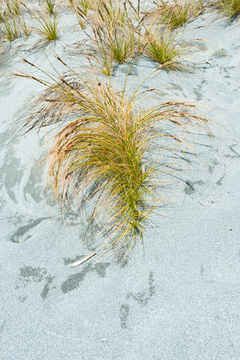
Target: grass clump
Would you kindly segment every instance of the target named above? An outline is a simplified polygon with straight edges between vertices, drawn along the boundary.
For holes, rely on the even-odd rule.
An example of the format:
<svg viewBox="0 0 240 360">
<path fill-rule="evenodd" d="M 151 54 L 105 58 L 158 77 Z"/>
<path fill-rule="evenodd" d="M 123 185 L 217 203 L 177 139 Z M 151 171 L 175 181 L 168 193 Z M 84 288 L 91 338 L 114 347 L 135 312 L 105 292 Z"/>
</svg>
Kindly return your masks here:
<svg viewBox="0 0 240 360">
<path fill-rule="evenodd" d="M 23 14 L 20 7 L 21 3 L 18 1 L 7 1 L 7 2 L 0 4 L 0 35 L 4 39 L 9 40 L 7 41 L 11 42 L 22 36 L 24 34 L 25 36 L 29 36 L 30 32 L 28 28 Z"/>
<path fill-rule="evenodd" d="M 183 0 L 185 1 L 178 0 L 174 0 L 171 2 L 164 0 L 160 0 L 156 8 L 148 13 L 147 18 L 154 18 L 154 20 L 160 22 L 171 29 L 175 29 L 186 24 L 190 19 L 190 18 L 198 15 L 203 12 L 204 8 L 204 0 Z"/>
<path fill-rule="evenodd" d="M 190 11 L 191 9 L 191 14 L 194 18 L 195 15 L 195 17 L 203 13 L 206 6 L 205 5 L 205 1 L 203 0 L 193 0 L 192 2 L 191 0 L 190 7 L 191 5 Z"/>
<path fill-rule="evenodd" d="M 76 11 L 78 8 L 84 15 L 88 15 L 87 14 L 89 10 L 94 10 L 96 8 L 98 1 L 88 0 L 70 0 L 69 2 L 72 8 Z"/>
<path fill-rule="evenodd" d="M 18 27 L 18 23 L 15 17 L 10 18 L 10 19 L 6 17 L 0 25 L 0 32 L 4 38 L 10 42 L 14 41 L 16 39 L 20 36 L 20 33 Z"/>
<path fill-rule="evenodd" d="M 188 128 L 201 126 L 207 121 L 194 112 L 195 105 L 179 102 L 167 102 L 145 109 L 139 109 L 139 101 L 137 106 L 136 98 L 138 94 L 138 87 L 132 96 L 128 98 L 125 86 L 122 91 L 117 91 L 109 84 L 96 81 L 85 82 L 75 71 L 67 76 L 61 77 L 50 74 L 48 80 L 38 79 L 32 76 L 26 76 L 45 84 L 47 88 L 40 98 L 33 103 L 34 113 L 29 118 L 26 125 L 28 130 L 36 127 L 40 128 L 51 123 L 57 123 L 58 127 L 54 144 L 48 155 L 49 171 L 49 177 L 55 196 L 64 203 L 77 199 L 81 209 L 86 208 L 91 224 L 94 222 L 103 226 L 101 233 L 106 238 L 100 249 L 107 254 L 113 253 L 118 261 L 122 261 L 137 242 L 142 243 L 145 227 L 153 210 L 156 206 L 156 193 L 161 177 L 156 182 L 155 173 L 162 174 L 162 169 L 156 169 L 156 165 L 151 159 L 151 152 L 153 139 L 168 139 L 182 146 L 186 146 L 186 138 L 183 134 Z M 162 128 L 164 123 L 168 124 L 168 131 L 164 132 Z M 64 66 L 68 67 L 59 57 L 58 59 Z M 170 125 L 175 130 L 171 133 L 169 129 Z M 24 61 L 36 68 L 34 64 Z M 162 148 L 167 148 L 162 142 Z"/>
<path fill-rule="evenodd" d="M 19 0 L 7 0 L 0 2 L 0 36 L 11 42 L 20 37 L 21 33 L 21 19 L 19 19 L 19 15 L 21 15 L 21 1 Z"/>
<path fill-rule="evenodd" d="M 43 6 L 46 11 L 49 15 L 53 15 L 55 11 L 55 2 L 51 0 L 43 0 Z"/>
<path fill-rule="evenodd" d="M 146 40 L 145 54 L 152 59 L 162 65 L 162 68 L 176 70 L 184 70 L 184 66 L 180 64 L 179 59 L 183 54 L 185 49 L 183 44 L 181 44 L 177 33 L 172 32 L 168 29 L 157 31 L 153 29 L 147 29 L 145 36 Z"/>
<path fill-rule="evenodd" d="M 170 5 L 167 1 L 161 0 L 160 3 L 160 8 L 161 20 L 166 24 L 172 29 L 176 29 L 176 28 L 185 24 L 189 20 L 190 16 L 190 1 L 180 1 L 176 0 L 171 4 Z"/>
<path fill-rule="evenodd" d="M 104 61 L 107 57 L 110 59 L 120 64 L 125 62 L 132 58 L 139 51 L 139 47 L 140 43 L 138 39 L 134 29 L 126 25 L 125 25 L 120 28 L 116 27 L 110 30 L 109 28 L 101 27 L 94 29 L 94 33 L 95 39 L 97 46 L 100 50 L 101 57 Z"/>
<path fill-rule="evenodd" d="M 0 23 L 3 23 L 4 21 L 4 14 L 1 8 L 0 9 Z"/>
<path fill-rule="evenodd" d="M 29 27 L 28 27 L 26 22 L 25 19 L 24 15 L 22 15 L 21 18 L 21 28 L 25 36 L 28 37 L 30 35 L 31 31 Z"/>
<path fill-rule="evenodd" d="M 21 14 L 21 1 L 19 0 L 5 0 L 5 3 L 9 14 L 15 16 L 17 16 Z"/>
<path fill-rule="evenodd" d="M 81 29 L 85 29 L 85 17 L 88 14 L 89 10 L 96 10 L 98 6 L 98 4 L 100 0 L 68 0 L 69 3 L 71 7 L 74 11 L 75 12 L 78 19 L 79 24 L 81 28 Z"/>
<path fill-rule="evenodd" d="M 28 13 L 32 15 L 35 20 L 39 23 L 40 27 L 36 29 L 44 38 L 47 41 L 53 41 L 59 38 L 59 32 L 58 19 L 55 13 L 52 15 L 48 14 L 46 15 L 44 11 L 42 9 L 38 11 L 35 11 L 31 10 L 25 3 L 23 4 Z"/>
<path fill-rule="evenodd" d="M 128 9 L 127 4 L 118 2 L 116 3 L 111 0 L 107 2 L 104 0 L 99 0 L 98 5 L 93 14 L 88 17 L 83 16 L 83 20 L 91 27 L 93 35 L 93 41 L 90 46 L 88 54 L 92 56 L 96 61 L 101 72 L 105 75 L 111 75 L 114 63 L 121 64 L 128 61 L 139 53 L 141 52 L 141 44 L 139 31 L 132 21 L 129 17 L 130 9 Z"/>
<path fill-rule="evenodd" d="M 46 16 L 42 15 L 42 16 L 37 17 L 37 21 L 38 21 L 40 25 L 40 29 L 39 27 L 38 30 L 47 41 L 52 41 L 56 40 L 59 36 L 59 34 L 58 21 L 56 16 Z"/>
<path fill-rule="evenodd" d="M 238 0 L 218 0 L 216 1 L 215 1 L 214 5 L 226 14 L 229 18 L 233 18 L 234 17 L 239 16 L 240 12 L 240 1 Z"/>
<path fill-rule="evenodd" d="M 126 3 L 122 4 L 121 2 L 117 2 L 113 0 L 99 0 L 96 9 L 96 13 L 98 17 L 98 20 L 101 24 L 103 22 L 109 26 L 109 28 L 115 28 L 116 24 L 120 27 L 124 25 L 127 20 L 129 20 L 128 13 L 128 8 Z"/>
</svg>

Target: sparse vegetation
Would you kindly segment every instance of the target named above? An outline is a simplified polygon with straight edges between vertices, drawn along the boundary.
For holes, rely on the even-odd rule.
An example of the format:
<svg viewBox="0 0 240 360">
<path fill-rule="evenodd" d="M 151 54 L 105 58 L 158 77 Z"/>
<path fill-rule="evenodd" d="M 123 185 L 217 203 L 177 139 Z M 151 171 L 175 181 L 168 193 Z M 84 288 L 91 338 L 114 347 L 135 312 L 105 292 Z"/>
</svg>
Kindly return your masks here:
<svg viewBox="0 0 240 360">
<path fill-rule="evenodd" d="M 72 8 L 76 14 L 77 16 L 80 27 L 83 29 L 85 28 L 85 23 L 83 18 L 87 15 L 89 10 L 95 10 L 98 6 L 99 0 L 94 1 L 92 0 L 68 0 L 69 3 Z"/>
<path fill-rule="evenodd" d="M 203 13 L 205 8 L 206 8 L 206 4 L 204 0 L 195 0 L 191 1 L 191 13 L 192 17 L 197 16 Z"/>
<path fill-rule="evenodd" d="M 4 22 L 4 10 L 2 5 L 0 2 L 0 23 Z"/>
<path fill-rule="evenodd" d="M 21 18 L 19 18 L 19 15 L 21 15 L 21 1 L 19 0 L 5 0 L 0 3 L 0 36 L 2 35 L 3 38 L 11 42 L 20 37 L 21 33 Z"/>
</svg>

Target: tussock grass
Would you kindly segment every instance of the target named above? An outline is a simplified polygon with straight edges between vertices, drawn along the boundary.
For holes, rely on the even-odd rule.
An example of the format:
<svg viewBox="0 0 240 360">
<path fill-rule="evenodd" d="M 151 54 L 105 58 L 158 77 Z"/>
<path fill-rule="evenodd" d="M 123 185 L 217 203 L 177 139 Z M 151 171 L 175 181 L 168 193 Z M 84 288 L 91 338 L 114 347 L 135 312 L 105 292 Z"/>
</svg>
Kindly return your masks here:
<svg viewBox="0 0 240 360">
<path fill-rule="evenodd" d="M 21 14 L 21 1 L 19 0 L 5 0 L 5 3 L 9 14 L 15 16 L 17 16 Z"/>
<path fill-rule="evenodd" d="M 69 3 L 72 8 L 76 11 L 78 8 L 83 14 L 87 15 L 88 11 L 90 10 L 94 10 L 96 8 L 98 1 L 96 0 L 95 1 L 91 0 L 69 0 Z"/>
<path fill-rule="evenodd" d="M 40 29 L 39 27 L 38 30 L 47 41 L 51 41 L 56 40 L 59 36 L 59 34 L 58 21 L 56 16 L 47 16 L 43 15 L 40 17 L 41 16 L 37 17 L 36 18 L 40 25 Z"/>
<path fill-rule="evenodd" d="M 170 6 L 167 1 L 161 0 L 160 2 L 160 6 L 161 20 L 165 23 L 171 28 L 174 29 L 182 25 L 183 25 L 189 20 L 190 16 L 190 1 L 181 1 L 175 0 L 172 5 L 171 3 Z"/>
<path fill-rule="evenodd" d="M 204 0 L 194 0 L 190 2 L 191 9 L 190 7 L 192 17 L 195 17 L 203 13 L 206 7 L 206 4 Z"/>
<path fill-rule="evenodd" d="M 102 36 L 101 31 L 96 30 L 98 29 L 93 29 L 93 33 L 94 39 L 93 45 L 91 45 L 87 54 L 95 60 L 95 64 L 94 67 L 101 73 L 106 76 L 111 76 L 112 74 L 114 62 L 112 52 L 109 52 L 105 39 L 102 39 Z M 92 65 L 92 62 L 89 57 L 90 64 L 91 63 Z M 94 51 L 96 48 L 96 52 Z"/>
<path fill-rule="evenodd" d="M 69 3 L 71 7 L 74 11 L 75 12 L 78 19 L 79 24 L 81 28 L 81 29 L 85 29 L 85 16 L 87 16 L 89 10 L 96 10 L 98 6 L 98 4 L 100 0 L 68 0 Z"/>
<path fill-rule="evenodd" d="M 104 61 L 108 56 L 111 60 L 120 64 L 125 62 L 132 58 L 139 52 L 140 48 L 140 43 L 137 35 L 134 29 L 124 24 L 121 28 L 115 28 L 111 30 L 108 28 L 102 27 L 98 27 L 98 29 L 93 29 L 94 36 L 95 38 L 95 42 L 100 51 L 101 57 Z"/>
<path fill-rule="evenodd" d="M 171 2 L 164 0 L 160 0 L 156 8 L 148 13 L 147 18 L 152 18 L 156 21 L 160 22 L 171 29 L 175 29 L 186 24 L 191 18 L 198 15 L 203 12 L 204 8 L 204 0 L 174 0 Z"/>
<path fill-rule="evenodd" d="M 40 27 L 36 29 L 43 37 L 46 41 L 53 41 L 57 39 L 58 39 L 60 31 L 59 30 L 58 19 L 56 14 L 55 13 L 51 15 L 49 14 L 45 15 L 47 14 L 41 9 L 40 11 L 35 11 L 31 10 L 25 3 L 23 4 L 28 13 L 32 15 L 35 20 L 39 23 Z"/>
<path fill-rule="evenodd" d="M 49 15 L 53 15 L 55 11 L 55 1 L 49 0 L 43 0 L 42 4 L 44 8 Z"/>
<path fill-rule="evenodd" d="M 117 23 L 118 26 L 122 26 L 126 23 L 125 22 L 129 20 L 127 9 L 128 9 L 126 3 L 117 2 L 113 0 L 99 0 L 96 9 L 96 13 L 98 17 L 98 22 L 99 20 L 100 24 L 104 23 L 106 24 L 111 28 L 115 28 Z"/>
<path fill-rule="evenodd" d="M 2 36 L 6 39 L 11 42 L 16 39 L 20 36 L 20 32 L 18 28 L 20 22 L 17 17 L 21 14 L 21 1 L 19 0 L 5 0 L 1 2 L 0 3 L 0 36 L 2 33 Z"/>
<path fill-rule="evenodd" d="M 184 70 L 184 66 L 180 64 L 179 60 L 186 50 L 183 44 L 180 43 L 179 36 L 177 32 L 173 32 L 168 29 L 157 30 L 153 28 L 146 29 L 146 36 L 145 34 L 146 42 L 145 53 L 147 56 L 161 64 L 163 68 L 174 70 Z"/>
<path fill-rule="evenodd" d="M 0 6 L 0 36 L 7 40 L 11 42 L 20 37 L 24 34 L 25 36 L 29 36 L 30 32 L 25 21 L 24 15 L 21 8 L 22 2 L 13 0 L 11 1 L 4 1 Z"/>
<path fill-rule="evenodd" d="M 238 0 L 217 0 L 213 2 L 214 6 L 225 13 L 229 18 L 232 18 L 238 16 L 240 13 L 240 1 Z"/>
<path fill-rule="evenodd" d="M 5 39 L 11 42 L 18 38 L 20 35 L 20 33 L 18 27 L 18 23 L 15 17 L 10 18 L 10 19 L 6 17 L 0 25 L 0 32 Z"/>
<path fill-rule="evenodd" d="M 85 81 L 65 64 L 61 58 L 57 59 L 70 71 L 70 75 L 62 77 L 42 71 L 44 75 L 43 79 L 25 75 L 17 75 L 37 80 L 47 88 L 31 107 L 35 110 L 26 122 L 27 130 L 38 128 L 54 123 L 58 124 L 54 145 L 48 155 L 49 177 L 56 198 L 65 203 L 77 200 L 81 209 L 85 206 L 90 214 L 89 218 L 91 223 L 95 222 L 104 226 L 101 234 L 105 236 L 105 241 L 99 250 L 109 255 L 113 254 L 119 262 L 124 260 L 136 243 L 142 243 L 145 227 L 149 220 L 151 213 L 156 207 L 156 191 L 161 185 L 161 176 L 164 172 L 161 168 L 161 163 L 155 164 L 151 159 L 152 151 L 158 151 L 152 147 L 152 142 L 158 138 L 161 143 L 164 139 L 183 147 L 187 146 L 189 151 L 190 147 L 184 134 L 192 128 L 206 126 L 207 120 L 196 112 L 196 106 L 188 103 L 168 101 L 152 107 L 140 109 L 138 96 L 140 85 L 130 98 L 128 97 L 125 86 L 121 91 L 117 91 L 109 84 L 97 81 Z M 162 130 L 166 123 L 172 127 L 173 132 Z M 25 60 L 31 66 L 38 69 L 35 65 Z M 167 148 L 163 142 L 160 147 Z M 158 181 L 155 176 L 158 172 Z"/>
<path fill-rule="evenodd" d="M 135 26 L 129 16 L 131 9 L 128 8 L 126 3 L 101 0 L 99 0 L 94 12 L 94 13 L 87 17 L 83 14 L 81 14 L 83 21 L 87 23 L 91 27 L 93 35 L 93 40 L 89 48 L 88 54 L 94 58 L 100 71 L 105 75 L 111 75 L 114 63 L 120 64 L 128 61 L 132 58 L 137 56 L 141 52 L 142 46 L 140 38 L 140 34 L 137 22 Z M 96 48 L 98 52 L 94 52 Z"/>
<path fill-rule="evenodd" d="M 112 0 L 95 0 L 97 1 L 89 0 L 72 0 L 71 3 L 73 8 L 78 14 L 82 19 L 84 21 L 89 24 L 93 24 L 99 26 L 106 25 L 110 30 L 113 26 L 114 28 L 118 25 L 120 26 L 125 24 L 125 20 L 129 20 L 128 13 L 129 7 L 128 2 L 124 1 L 124 2 Z M 87 10 L 93 10 L 93 12 L 89 15 Z M 85 16 L 90 15 L 87 17 Z"/>
</svg>

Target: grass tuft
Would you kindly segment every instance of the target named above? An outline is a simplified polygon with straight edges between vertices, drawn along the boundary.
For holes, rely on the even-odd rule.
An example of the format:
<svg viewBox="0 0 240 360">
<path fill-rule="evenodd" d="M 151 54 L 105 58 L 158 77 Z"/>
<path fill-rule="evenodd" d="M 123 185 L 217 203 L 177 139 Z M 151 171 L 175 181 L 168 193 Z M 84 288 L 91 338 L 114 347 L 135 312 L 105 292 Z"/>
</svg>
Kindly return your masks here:
<svg viewBox="0 0 240 360">
<path fill-rule="evenodd" d="M 75 12 L 78 19 L 79 24 L 81 28 L 81 29 L 85 29 L 85 16 L 87 16 L 89 10 L 96 10 L 98 6 L 98 4 L 100 0 L 68 0 L 69 3 L 71 7 L 74 11 Z"/>
<path fill-rule="evenodd" d="M 166 26 L 171 29 L 175 29 L 186 24 L 191 18 L 197 16 L 203 12 L 204 8 L 204 0 L 174 0 L 171 2 L 164 0 L 160 0 L 156 8 L 152 11 L 147 14 L 147 18 L 152 18 L 156 21 L 157 20 Z"/>
<path fill-rule="evenodd" d="M 91 16 L 87 17 L 82 14 L 83 21 L 84 21 L 91 27 L 93 35 L 93 40 L 90 45 L 88 54 L 94 58 L 98 64 L 98 67 L 104 75 L 111 75 L 114 63 L 120 64 L 128 61 L 132 58 L 137 56 L 141 51 L 142 47 L 140 39 L 140 35 L 136 22 L 136 27 L 129 17 L 130 9 L 128 8 L 126 3 L 116 3 L 112 1 L 99 0 L 98 4 L 94 12 Z"/>
<path fill-rule="evenodd" d="M 214 5 L 222 11 L 230 18 L 232 18 L 240 15 L 240 1 L 238 0 L 218 0 L 214 2 Z"/>
<path fill-rule="evenodd" d="M 13 17 L 10 19 L 6 17 L 0 25 L 0 33 L 2 34 L 3 38 L 7 39 L 10 42 L 14 41 L 16 39 L 20 36 L 20 31 L 19 33 L 17 21 L 15 17 Z"/>
<path fill-rule="evenodd" d="M 147 45 L 145 48 L 145 53 L 147 56 L 161 64 L 163 68 L 167 69 L 176 70 L 184 70 L 184 66 L 180 64 L 179 60 L 186 50 L 185 49 L 183 44 L 181 44 L 178 38 L 178 33 L 172 32 L 168 29 L 157 31 L 151 28 L 147 30 L 145 36 Z"/>
<path fill-rule="evenodd" d="M 77 73 L 73 72 L 67 76 L 61 77 L 49 73 L 49 80 L 44 80 L 23 74 L 19 75 L 33 79 L 45 85 L 47 88 L 40 98 L 32 105 L 35 110 L 28 120 L 26 125 L 28 130 L 36 127 L 40 128 L 51 123 L 57 123 L 58 127 L 53 148 L 48 154 L 49 172 L 49 177 L 55 196 L 63 202 L 78 200 L 81 210 L 85 205 L 91 223 L 103 224 L 103 228 L 101 232 L 106 238 L 100 249 L 108 255 L 113 253 L 118 261 L 123 261 L 137 242 L 141 244 L 143 240 L 144 230 L 152 212 L 156 207 L 156 190 L 161 184 L 161 176 L 164 171 L 151 160 L 151 148 L 156 153 L 157 149 L 152 147 L 153 139 L 159 138 L 162 145 L 164 140 L 168 139 L 170 143 L 174 142 L 181 146 L 190 148 L 187 143 L 185 132 L 192 128 L 205 125 L 207 120 L 195 112 L 195 106 L 184 102 L 165 102 L 153 107 L 139 109 L 139 98 L 137 103 L 138 90 L 129 98 L 124 87 L 122 91 L 117 91 L 109 84 L 97 81 L 89 82 L 84 81 Z M 57 59 L 70 70 L 61 58 Z M 38 69 L 35 65 L 25 60 L 31 66 Z M 164 123 L 167 127 L 168 131 L 163 131 Z M 158 182 L 154 176 L 158 173 Z M 159 147 L 166 148 L 166 144 Z M 169 131 L 169 125 L 173 130 Z"/>
<path fill-rule="evenodd" d="M 171 28 L 174 29 L 185 24 L 189 19 L 190 15 L 190 2 L 188 1 L 179 2 L 178 0 L 175 0 L 172 5 L 169 5 L 169 3 L 163 0 L 161 0 L 160 3 L 161 20 L 165 23 Z"/>
<path fill-rule="evenodd" d="M 53 15 L 55 11 L 55 2 L 51 0 L 43 0 L 43 6 L 46 11 L 49 15 Z"/>
<path fill-rule="evenodd" d="M 9 15 L 17 16 L 21 14 L 21 1 L 19 0 L 5 0 L 5 2 Z"/>
<path fill-rule="evenodd" d="M 25 8 L 28 12 L 30 14 L 34 17 L 39 24 L 40 26 L 37 30 L 45 39 L 47 41 L 53 41 L 59 38 L 59 32 L 58 21 L 57 17 L 55 14 L 51 15 L 50 14 L 46 15 L 43 11 L 34 11 L 29 8 L 24 2 L 23 4 Z"/>
<path fill-rule="evenodd" d="M 94 31 L 95 39 L 97 43 L 101 46 L 101 50 L 103 59 L 108 55 L 110 59 L 120 64 L 125 62 L 134 57 L 139 50 L 139 43 L 135 29 L 127 25 L 125 25 L 120 28 L 116 27 L 110 30 L 108 28 L 102 27 Z"/>
<path fill-rule="evenodd" d="M 37 21 L 39 22 L 40 26 L 39 31 L 47 41 L 52 41 L 56 40 L 59 36 L 58 21 L 56 16 L 46 16 L 42 15 L 41 17 L 37 17 Z"/>
</svg>

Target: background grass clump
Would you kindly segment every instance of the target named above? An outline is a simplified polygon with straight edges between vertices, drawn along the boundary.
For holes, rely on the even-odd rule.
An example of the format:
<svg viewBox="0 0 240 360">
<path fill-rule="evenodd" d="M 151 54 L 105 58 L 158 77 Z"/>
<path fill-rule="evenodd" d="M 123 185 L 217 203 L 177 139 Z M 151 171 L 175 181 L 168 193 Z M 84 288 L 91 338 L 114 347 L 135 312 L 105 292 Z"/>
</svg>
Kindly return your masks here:
<svg viewBox="0 0 240 360">
<path fill-rule="evenodd" d="M 134 22 L 134 10 L 137 11 L 134 7 L 130 7 L 127 3 L 99 0 L 95 7 L 95 11 L 88 16 L 82 13 L 79 14 L 82 18 L 82 22 L 87 24 L 90 26 L 93 35 L 87 50 L 87 55 L 94 59 L 94 63 L 98 70 L 105 75 L 110 76 L 113 70 L 114 64 L 121 64 L 128 61 L 141 53 L 142 45 L 138 28 L 138 22 Z M 133 18 L 129 18 L 132 13 Z"/>
<path fill-rule="evenodd" d="M 150 11 L 147 17 L 154 19 L 154 21 L 163 25 L 163 24 L 168 28 L 173 30 L 181 26 L 183 26 L 193 18 L 197 16 L 203 12 L 204 8 L 204 0 L 183 0 L 185 1 L 178 0 L 174 0 L 170 2 L 165 0 L 160 0 L 154 10 Z"/>
<path fill-rule="evenodd" d="M 159 5 L 160 9 L 161 21 L 166 24 L 171 28 L 174 29 L 180 26 L 185 24 L 189 19 L 191 15 L 190 10 L 190 1 L 179 1 L 175 0 L 171 5 L 168 1 L 161 0 Z"/>
<path fill-rule="evenodd" d="M 240 15 L 240 1 L 238 0 L 218 0 L 215 3 L 214 2 L 215 6 L 225 13 L 229 18 L 232 18 Z"/>
<path fill-rule="evenodd" d="M 184 68 L 180 63 L 180 58 L 186 51 L 184 44 L 180 42 L 178 33 L 170 31 L 169 29 L 160 29 L 150 28 L 146 29 L 145 38 L 146 46 L 144 46 L 144 53 L 149 57 L 163 66 L 161 67 L 163 68 L 175 70 L 183 70 Z"/>
</svg>

